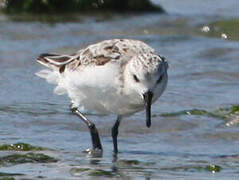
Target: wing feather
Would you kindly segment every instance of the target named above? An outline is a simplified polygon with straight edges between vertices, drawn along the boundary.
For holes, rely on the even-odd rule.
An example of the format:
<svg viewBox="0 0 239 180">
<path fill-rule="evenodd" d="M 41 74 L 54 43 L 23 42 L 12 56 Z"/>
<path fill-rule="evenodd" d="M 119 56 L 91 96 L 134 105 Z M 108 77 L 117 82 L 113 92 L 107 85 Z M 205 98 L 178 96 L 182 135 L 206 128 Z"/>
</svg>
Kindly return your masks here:
<svg viewBox="0 0 239 180">
<path fill-rule="evenodd" d="M 46 66 L 51 68 L 53 67 L 60 68 L 60 67 L 69 63 L 73 61 L 74 59 L 75 61 L 76 56 L 74 55 L 65 55 L 51 54 L 43 53 L 45 54 L 41 54 L 37 59 L 38 62 Z"/>
</svg>

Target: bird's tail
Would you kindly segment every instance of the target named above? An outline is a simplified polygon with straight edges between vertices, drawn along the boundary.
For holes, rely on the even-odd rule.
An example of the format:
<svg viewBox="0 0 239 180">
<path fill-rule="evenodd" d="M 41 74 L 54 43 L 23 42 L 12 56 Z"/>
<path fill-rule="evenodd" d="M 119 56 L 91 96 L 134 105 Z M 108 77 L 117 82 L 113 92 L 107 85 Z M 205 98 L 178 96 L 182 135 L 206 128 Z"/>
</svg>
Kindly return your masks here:
<svg viewBox="0 0 239 180">
<path fill-rule="evenodd" d="M 66 55 L 48 54 L 42 54 L 37 58 L 37 62 L 47 67 L 49 69 L 44 69 L 36 73 L 36 75 L 42 78 L 46 79 L 46 81 L 53 84 L 57 84 L 57 86 L 54 91 L 57 94 L 62 94 L 66 93 L 65 87 L 64 89 L 61 82 L 62 76 L 62 72 L 64 71 L 65 67 L 65 65 L 74 60 L 75 57 L 70 55 Z"/>
<path fill-rule="evenodd" d="M 37 58 L 37 62 L 38 62 L 43 65 L 51 69 L 58 69 L 63 66 L 69 63 L 75 59 L 75 56 L 73 55 L 64 55 L 52 54 L 44 53 L 46 54 L 42 54 Z"/>
</svg>

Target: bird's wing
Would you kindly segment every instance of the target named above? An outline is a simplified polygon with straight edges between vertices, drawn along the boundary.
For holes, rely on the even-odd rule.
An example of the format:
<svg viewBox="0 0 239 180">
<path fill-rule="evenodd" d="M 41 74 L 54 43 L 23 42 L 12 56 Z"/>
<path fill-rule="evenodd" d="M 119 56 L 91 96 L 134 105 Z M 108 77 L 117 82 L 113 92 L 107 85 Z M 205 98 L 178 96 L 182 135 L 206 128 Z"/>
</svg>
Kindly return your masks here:
<svg viewBox="0 0 239 180">
<path fill-rule="evenodd" d="M 47 67 L 51 68 L 55 67 L 58 68 L 71 62 L 75 60 L 76 56 L 75 54 L 71 55 L 65 55 L 53 54 L 43 53 L 45 54 L 41 54 L 37 59 L 38 62 L 43 65 Z"/>
<path fill-rule="evenodd" d="M 72 55 L 44 54 L 40 55 L 37 60 L 40 63 L 52 69 L 59 69 L 60 73 L 64 72 L 65 68 L 69 70 L 76 70 L 81 65 L 86 66 L 90 65 L 97 66 L 105 65 L 107 63 L 116 63 L 123 64 L 128 61 L 134 56 L 145 51 L 155 51 L 147 45 L 140 41 L 133 40 L 127 39 L 113 39 L 111 40 L 106 40 L 89 46 L 79 51 Z"/>
</svg>

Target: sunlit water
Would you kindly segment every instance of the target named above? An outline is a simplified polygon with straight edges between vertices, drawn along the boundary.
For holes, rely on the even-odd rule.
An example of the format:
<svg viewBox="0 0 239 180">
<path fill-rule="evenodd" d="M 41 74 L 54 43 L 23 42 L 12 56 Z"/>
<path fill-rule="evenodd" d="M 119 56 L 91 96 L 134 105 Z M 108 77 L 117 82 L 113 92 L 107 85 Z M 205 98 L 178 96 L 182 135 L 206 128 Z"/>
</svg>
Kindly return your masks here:
<svg viewBox="0 0 239 180">
<path fill-rule="evenodd" d="M 214 22 L 231 16 L 239 18 L 238 10 L 233 7 L 231 12 L 227 10 L 235 5 L 234 1 L 226 1 L 224 5 L 220 4 L 221 14 L 217 12 L 218 7 L 213 7 L 211 3 L 204 3 L 204 7 L 208 7 L 209 11 L 201 6 L 201 1 L 197 1 L 191 6 L 184 0 L 177 10 L 170 4 L 165 4 L 166 8 L 169 8 L 169 14 L 163 15 L 155 14 L 115 16 L 106 20 L 102 17 L 89 17 L 85 16 L 71 22 L 57 22 L 53 23 L 25 21 L 16 22 L 5 16 L 0 16 L 0 144 L 22 142 L 53 149 L 46 154 L 58 159 L 58 163 L 42 164 L 24 164 L 6 167 L 0 167 L 0 172 L 17 173 L 25 174 L 27 178 L 36 179 L 42 177 L 49 179 L 112 179 L 214 179 L 226 180 L 238 179 L 239 173 L 239 132 L 237 124 L 228 128 L 225 124 L 227 120 L 205 116 L 187 115 L 166 117 L 161 114 L 193 109 L 202 109 L 208 112 L 235 104 L 239 104 L 239 49 L 239 43 L 230 37 L 230 32 L 226 40 L 202 30 L 203 26 L 208 26 Z M 101 116 L 89 115 L 88 117 L 94 121 L 100 132 L 104 149 L 103 158 L 93 158 L 81 152 L 91 145 L 90 138 L 87 127 L 76 117 L 71 114 L 68 108 L 70 100 L 66 97 L 54 95 L 51 91 L 55 88 L 33 74 L 43 68 L 35 62 L 36 57 L 44 52 L 71 53 L 91 43 L 110 38 L 130 38 L 142 40 L 152 46 L 169 61 L 169 81 L 167 89 L 160 99 L 153 106 L 152 128 L 145 128 L 145 112 L 141 112 L 124 120 L 120 126 L 119 143 L 120 152 L 116 161 L 113 157 L 112 152 L 111 128 L 115 120 L 115 116 Z M 214 173 L 207 168 L 212 164 L 221 167 L 220 171 Z M 194 12 L 191 7 L 202 7 Z M 0 152 L 2 157 L 6 152 Z M 161 1 L 162 5 L 167 2 Z M 224 32 L 219 30 L 219 34 Z"/>
</svg>

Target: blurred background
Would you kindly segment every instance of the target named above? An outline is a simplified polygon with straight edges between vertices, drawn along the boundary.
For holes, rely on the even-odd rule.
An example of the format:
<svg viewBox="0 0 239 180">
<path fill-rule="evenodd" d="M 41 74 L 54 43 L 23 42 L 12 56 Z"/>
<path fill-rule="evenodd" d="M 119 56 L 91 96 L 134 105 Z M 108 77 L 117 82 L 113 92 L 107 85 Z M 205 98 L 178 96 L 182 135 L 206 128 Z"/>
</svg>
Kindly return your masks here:
<svg viewBox="0 0 239 180">
<path fill-rule="evenodd" d="M 239 1 L 235 0 L 179 0 L 71 0 L 67 1 L 59 0 L 0 0 L 0 151 L 0 179 L 142 179 L 194 179 L 201 180 L 212 179 L 229 180 L 238 179 L 239 173 L 239 131 L 238 127 L 239 119 L 239 22 Z M 69 99 L 65 96 L 58 96 L 53 93 L 54 86 L 35 76 L 36 72 L 43 68 L 35 62 L 39 54 L 50 52 L 69 54 L 90 44 L 112 38 L 127 38 L 136 39 L 146 42 L 169 61 L 169 78 L 167 90 L 153 106 L 152 128 L 145 128 L 145 112 L 141 112 L 125 119 L 122 123 L 119 130 L 119 153 L 117 162 L 112 156 L 111 128 L 115 120 L 115 116 L 100 116 L 88 114 L 89 118 L 96 123 L 100 133 L 104 150 L 103 157 L 93 158 L 81 152 L 91 145 L 89 132 L 83 123 L 69 112 Z"/>
</svg>

